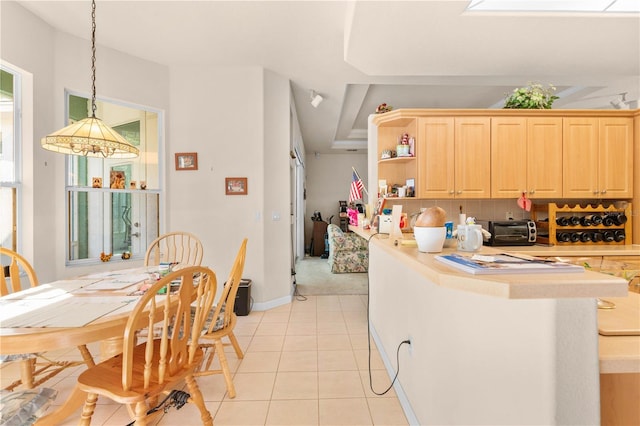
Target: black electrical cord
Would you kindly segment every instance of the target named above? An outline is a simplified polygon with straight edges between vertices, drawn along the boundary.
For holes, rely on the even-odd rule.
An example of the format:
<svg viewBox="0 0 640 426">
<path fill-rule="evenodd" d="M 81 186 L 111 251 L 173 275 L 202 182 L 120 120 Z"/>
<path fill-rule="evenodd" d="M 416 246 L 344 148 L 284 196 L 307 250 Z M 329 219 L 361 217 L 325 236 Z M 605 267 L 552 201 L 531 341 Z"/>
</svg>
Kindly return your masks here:
<svg viewBox="0 0 640 426">
<path fill-rule="evenodd" d="M 147 411 L 147 415 L 151 414 L 162 409 L 166 413 L 170 407 L 175 406 L 178 410 L 187 403 L 190 397 L 190 394 L 186 392 L 174 389 L 158 404 L 154 407 Z M 134 421 L 125 426 L 132 426 L 136 423 Z M 172 400 L 167 403 L 168 400 Z"/>
<path fill-rule="evenodd" d="M 411 344 L 410 340 L 404 340 L 398 344 L 396 355 L 396 360 L 397 370 L 389 386 L 383 392 L 378 392 L 374 390 L 373 385 L 371 363 L 371 341 L 370 318 L 370 305 L 369 300 L 370 296 L 369 267 L 367 270 L 367 327 L 368 349 L 368 371 L 370 388 L 373 393 L 379 396 L 386 394 L 391 389 L 395 383 L 399 374 L 400 369 L 399 354 L 400 349 L 403 344 Z M 373 237 L 380 234 L 379 232 L 370 236 L 367 240 L 367 249 L 370 254 L 370 242 Z"/>
<path fill-rule="evenodd" d="M 296 273 L 295 269 L 292 269 L 291 273 L 293 277 L 294 296 L 296 300 L 301 301 L 306 301 L 307 297 L 299 293 L 297 285 L 296 277 Z"/>
</svg>

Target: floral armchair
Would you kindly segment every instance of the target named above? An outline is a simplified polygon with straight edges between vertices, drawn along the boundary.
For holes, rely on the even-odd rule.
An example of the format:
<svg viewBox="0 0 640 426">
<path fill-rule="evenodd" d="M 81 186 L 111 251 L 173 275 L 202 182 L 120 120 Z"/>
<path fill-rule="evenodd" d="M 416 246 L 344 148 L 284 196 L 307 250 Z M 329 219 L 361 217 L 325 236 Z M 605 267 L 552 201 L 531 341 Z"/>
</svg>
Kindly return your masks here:
<svg viewBox="0 0 640 426">
<path fill-rule="evenodd" d="M 329 247 L 329 254 L 328 261 L 332 273 L 368 272 L 368 245 L 365 239 L 353 233 L 344 233 L 337 225 L 331 224 L 327 228 Z"/>
</svg>

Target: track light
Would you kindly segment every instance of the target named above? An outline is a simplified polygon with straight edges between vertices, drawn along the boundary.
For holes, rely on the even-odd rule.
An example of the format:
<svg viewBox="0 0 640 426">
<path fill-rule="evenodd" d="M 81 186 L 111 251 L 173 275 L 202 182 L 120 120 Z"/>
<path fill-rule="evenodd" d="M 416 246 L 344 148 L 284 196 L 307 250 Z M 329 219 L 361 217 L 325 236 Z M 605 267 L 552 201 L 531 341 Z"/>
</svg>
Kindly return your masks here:
<svg viewBox="0 0 640 426">
<path fill-rule="evenodd" d="M 311 105 L 316 109 L 323 100 L 323 97 L 313 90 L 311 90 L 310 93 L 310 99 Z"/>
<path fill-rule="evenodd" d="M 626 100 L 626 92 L 619 94 L 619 98 L 613 100 L 609 103 L 616 109 L 628 109 L 630 108 L 629 104 Z"/>
</svg>

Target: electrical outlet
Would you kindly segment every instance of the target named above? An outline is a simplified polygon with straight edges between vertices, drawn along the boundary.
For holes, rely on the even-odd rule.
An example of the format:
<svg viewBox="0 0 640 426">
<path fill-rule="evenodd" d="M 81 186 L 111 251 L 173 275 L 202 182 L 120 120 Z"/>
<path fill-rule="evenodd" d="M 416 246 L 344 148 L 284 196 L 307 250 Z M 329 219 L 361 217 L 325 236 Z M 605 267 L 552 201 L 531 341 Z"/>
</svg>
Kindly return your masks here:
<svg viewBox="0 0 640 426">
<path fill-rule="evenodd" d="M 509 211 L 508 210 L 505 214 L 505 219 L 508 220 L 513 220 L 514 218 L 513 212 Z"/>
</svg>

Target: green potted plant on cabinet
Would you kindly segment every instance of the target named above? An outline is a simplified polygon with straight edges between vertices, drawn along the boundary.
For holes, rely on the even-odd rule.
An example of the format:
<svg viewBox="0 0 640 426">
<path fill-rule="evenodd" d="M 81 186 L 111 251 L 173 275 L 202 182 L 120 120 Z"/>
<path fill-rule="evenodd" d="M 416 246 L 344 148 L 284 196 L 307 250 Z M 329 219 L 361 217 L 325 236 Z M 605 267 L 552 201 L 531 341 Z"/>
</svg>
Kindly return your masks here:
<svg viewBox="0 0 640 426">
<path fill-rule="evenodd" d="M 545 88 L 541 83 L 529 83 L 528 86 L 514 89 L 512 93 L 507 96 L 504 107 L 506 109 L 551 109 L 553 102 L 560 97 L 557 97 L 554 93 L 556 89 L 552 84 Z"/>
</svg>

